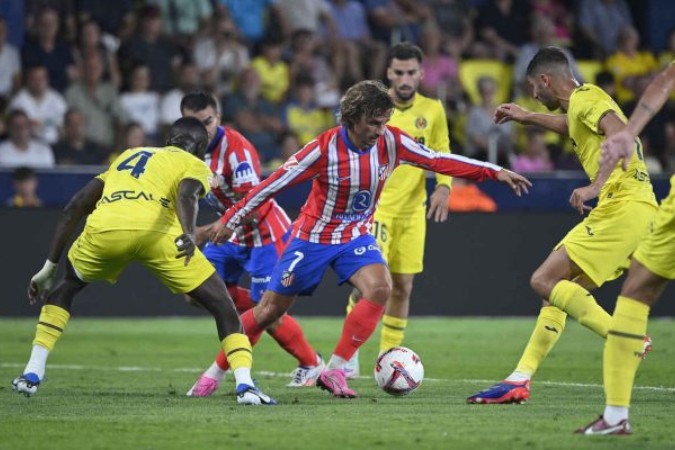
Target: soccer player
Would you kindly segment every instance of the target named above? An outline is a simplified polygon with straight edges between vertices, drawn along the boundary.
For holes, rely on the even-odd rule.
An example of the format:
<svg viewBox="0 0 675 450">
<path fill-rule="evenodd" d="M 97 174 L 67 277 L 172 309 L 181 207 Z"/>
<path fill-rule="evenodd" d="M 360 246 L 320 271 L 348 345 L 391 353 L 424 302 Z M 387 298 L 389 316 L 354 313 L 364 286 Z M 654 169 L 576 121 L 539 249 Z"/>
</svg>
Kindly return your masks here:
<svg viewBox="0 0 675 450">
<path fill-rule="evenodd" d="M 195 244 L 194 231 L 199 197 L 208 192 L 211 172 L 201 159 L 208 143 L 207 131 L 198 119 L 182 117 L 171 128 L 164 148 L 132 148 L 123 152 L 106 171 L 93 179 L 70 200 L 59 220 L 44 267 L 31 279 L 28 291 L 30 303 L 45 299 L 40 315 L 30 359 L 22 375 L 12 381 L 14 390 L 27 396 L 34 395 L 44 377 L 46 360 L 69 320 L 74 296 L 90 282 L 104 280 L 114 283 L 125 266 L 132 261 L 140 262 L 174 293 L 187 293 L 214 316 L 220 340 L 235 374 L 237 398 L 239 404 L 273 404 L 277 402 L 255 388 L 251 377 L 252 353 L 250 341 L 242 331 L 242 325 L 223 281 Z M 85 228 L 70 248 L 64 277 L 51 289 L 61 255 L 81 219 L 88 215 Z"/>
<path fill-rule="evenodd" d="M 628 265 L 629 258 L 650 226 L 657 206 L 642 155 L 642 143 L 635 140 L 636 153 L 628 163 L 629 170 L 625 172 L 617 167 L 599 167 L 600 146 L 604 138 L 613 136 L 624 129 L 627 120 L 615 102 L 601 89 L 591 84 L 579 85 L 572 74 L 566 55 L 558 48 L 548 47 L 540 50 L 528 64 L 527 77 L 533 96 L 550 110 L 561 108 L 566 114 L 540 114 L 527 111 L 514 104 L 499 105 L 495 113 L 495 122 L 502 123 L 511 120 L 524 124 L 540 126 L 570 137 L 577 154 L 591 183 L 573 191 L 570 200 L 571 205 L 581 213 L 591 210 L 588 216 L 568 233 L 531 277 L 530 285 L 544 302 L 533 332 L 515 371 L 500 383 L 467 398 L 467 403 L 522 403 L 530 398 L 530 380 L 543 360 L 562 334 L 568 314 L 603 338 L 607 336 L 611 317 L 596 301 L 590 292 L 607 281 L 617 278 Z M 639 353 L 643 355 L 649 350 L 650 342 L 646 339 Z M 597 207 L 591 209 L 586 202 L 598 197 Z"/>
<path fill-rule="evenodd" d="M 393 111 L 393 102 L 384 85 L 376 81 L 362 81 L 349 88 L 340 103 L 340 121 L 342 125 L 322 133 L 285 162 L 282 167 L 253 189 L 233 207 L 227 210 L 212 229 L 211 240 L 216 243 L 225 241 L 241 221 L 267 200 L 283 189 L 307 180 L 313 180 L 309 196 L 293 226 L 291 238 L 273 271 L 267 290 L 259 304 L 242 315 L 242 322 L 252 341 L 290 308 L 298 295 L 311 295 L 329 265 L 337 273 L 340 283 L 350 282 L 362 295 L 345 321 L 341 337 L 327 365 L 317 381 L 317 386 L 329 391 L 336 397 L 353 398 L 358 394 L 347 386 L 344 368 L 357 349 L 370 337 L 381 317 L 391 292 L 391 279 L 387 266 L 372 234 L 372 218 L 380 193 L 392 171 L 400 164 L 409 164 L 433 171 L 477 180 L 492 179 L 507 183 L 519 196 L 531 183 L 519 175 L 496 166 L 462 157 L 430 150 L 399 129 L 386 125 Z"/>
<path fill-rule="evenodd" d="M 274 200 L 270 200 L 257 211 L 256 217 L 237 228 L 229 242 L 219 245 L 206 243 L 203 252 L 225 282 L 237 309 L 241 313 L 258 303 L 267 285 L 273 268 L 283 247 L 290 220 L 283 209 Z M 219 181 L 206 197 L 221 214 L 260 182 L 260 162 L 256 148 L 238 132 L 228 127 L 220 126 L 220 116 L 215 98 L 209 92 L 195 91 L 184 96 L 181 102 L 181 114 L 185 117 L 194 117 L 202 122 L 206 128 L 210 141 L 205 154 L 205 161 Z M 299 323 L 291 316 L 285 315 L 266 330 L 284 349 L 298 360 L 299 366 L 294 370 L 289 387 L 313 386 L 324 365 L 323 361 L 308 342 Z M 202 374 L 186 395 L 199 397 L 209 396 L 218 388 L 229 366 L 225 353 L 220 351 L 212 365 Z M 242 288 L 238 284 L 244 270 L 251 276 L 251 290 Z M 210 226 L 197 227 L 197 235 L 207 236 Z"/>
<path fill-rule="evenodd" d="M 429 209 L 426 213 L 426 174 L 424 170 L 408 165 L 401 165 L 393 172 L 382 192 L 374 218 L 372 231 L 391 272 L 392 282 L 392 291 L 383 315 L 380 343 L 380 353 L 402 344 L 408 320 L 410 299 L 415 275 L 422 272 L 426 229 L 426 218 L 439 222 L 446 222 L 448 213 L 448 200 L 452 181 L 450 177 L 436 173 L 436 186 L 429 198 Z M 421 48 L 407 42 L 394 45 L 390 50 L 387 63 L 387 76 L 390 82 L 389 94 L 394 102 L 394 110 L 389 124 L 399 128 L 411 135 L 417 142 L 440 152 L 449 152 L 450 148 L 448 125 L 445 111 L 440 101 L 428 98 L 416 92 L 424 75 L 421 67 L 423 56 Z M 357 352 L 346 368 L 347 378 L 357 377 L 360 373 Z M 349 300 L 348 313 L 360 297 L 359 292 L 353 292 Z"/>
<path fill-rule="evenodd" d="M 669 281 L 675 278 L 675 175 L 671 180 L 671 189 L 668 196 L 662 202 L 656 215 L 653 232 L 644 237 L 634 254 L 628 274 L 616 303 L 604 348 L 603 361 L 603 380 L 607 405 L 602 416 L 576 432 L 588 435 L 619 435 L 632 433 L 628 418 L 628 414 L 635 375 L 641 359 L 639 355 L 646 330 L 650 308 L 656 303 Z M 629 169 L 627 163 L 631 161 L 638 135 L 656 112 L 661 109 L 675 88 L 675 62 L 673 62 L 656 77 L 646 89 L 625 129 L 605 141 L 603 148 L 601 165 L 614 168 L 620 159 L 624 169 Z"/>
</svg>

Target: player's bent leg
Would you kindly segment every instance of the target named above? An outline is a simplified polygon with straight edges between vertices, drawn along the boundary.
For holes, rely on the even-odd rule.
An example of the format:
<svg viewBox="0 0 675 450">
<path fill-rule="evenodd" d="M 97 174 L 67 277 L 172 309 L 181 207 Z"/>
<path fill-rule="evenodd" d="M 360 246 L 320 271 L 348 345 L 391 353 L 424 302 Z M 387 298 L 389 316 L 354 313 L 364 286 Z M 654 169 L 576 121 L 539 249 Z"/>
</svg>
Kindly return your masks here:
<svg viewBox="0 0 675 450">
<path fill-rule="evenodd" d="M 53 349 L 57 341 L 65 329 L 70 317 L 70 312 L 74 296 L 84 288 L 87 284 L 77 278 L 69 261 L 66 266 L 66 275 L 48 295 L 39 317 L 30 358 L 21 376 L 15 378 L 12 382 L 12 387 L 14 391 L 29 397 L 36 393 L 40 384 L 44 377 L 48 355 Z"/>
<path fill-rule="evenodd" d="M 356 397 L 357 393 L 348 387 L 344 371 L 347 362 L 361 345 L 367 341 L 374 331 L 384 311 L 384 306 L 391 293 L 391 277 L 385 264 L 370 264 L 360 268 L 349 280 L 363 295 L 345 321 L 340 339 L 331 357 L 326 369 L 317 381 L 317 386 L 332 393 L 335 397 L 352 398 Z"/>
</svg>

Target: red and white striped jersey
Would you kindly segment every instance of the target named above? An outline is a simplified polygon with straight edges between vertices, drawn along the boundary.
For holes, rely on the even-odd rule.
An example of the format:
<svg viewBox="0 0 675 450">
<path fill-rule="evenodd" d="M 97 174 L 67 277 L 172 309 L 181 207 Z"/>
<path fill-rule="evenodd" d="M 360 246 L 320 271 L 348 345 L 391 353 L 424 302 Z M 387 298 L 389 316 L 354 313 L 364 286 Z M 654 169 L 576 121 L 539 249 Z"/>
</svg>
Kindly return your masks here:
<svg viewBox="0 0 675 450">
<path fill-rule="evenodd" d="M 346 243 L 370 231 L 374 211 L 380 194 L 386 180 L 399 164 L 409 164 L 438 173 L 481 181 L 487 178 L 494 179 L 501 167 L 457 155 L 436 152 L 425 147 L 397 127 L 386 126 L 385 132 L 372 147 L 364 151 L 357 148 L 349 141 L 346 128 L 336 127 L 321 134 L 285 162 L 285 164 L 252 190 L 232 208 L 226 211 L 221 219 L 230 230 L 245 217 L 279 191 L 311 178 L 313 182 L 309 196 L 293 226 L 293 236 L 313 243 L 332 244 Z"/>
<path fill-rule="evenodd" d="M 243 136 L 235 130 L 219 126 L 216 135 L 210 144 L 204 159 L 210 168 L 218 176 L 221 186 L 213 188 L 207 196 L 207 201 L 213 205 L 221 214 L 232 206 L 248 192 L 260 183 L 260 163 L 258 154 L 254 146 Z M 247 247 L 257 247 L 280 241 L 290 225 L 290 219 L 274 199 L 270 199 L 262 202 L 250 221 L 248 220 L 236 227 L 230 242 Z"/>
</svg>

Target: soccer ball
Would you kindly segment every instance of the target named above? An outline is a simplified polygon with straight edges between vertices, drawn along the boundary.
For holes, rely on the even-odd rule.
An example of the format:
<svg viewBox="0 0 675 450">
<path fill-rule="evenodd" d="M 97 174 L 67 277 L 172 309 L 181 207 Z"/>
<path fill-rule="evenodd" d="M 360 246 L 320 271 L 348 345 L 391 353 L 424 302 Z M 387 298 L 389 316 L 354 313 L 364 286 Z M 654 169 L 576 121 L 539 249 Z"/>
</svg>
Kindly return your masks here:
<svg viewBox="0 0 675 450">
<path fill-rule="evenodd" d="M 394 347 L 381 354 L 377 360 L 375 365 L 374 376 L 379 387 L 389 394 L 399 396 L 406 395 L 414 391 L 421 385 L 424 375 L 424 368 L 419 357 L 415 352 L 408 348 L 402 347 Z"/>
</svg>

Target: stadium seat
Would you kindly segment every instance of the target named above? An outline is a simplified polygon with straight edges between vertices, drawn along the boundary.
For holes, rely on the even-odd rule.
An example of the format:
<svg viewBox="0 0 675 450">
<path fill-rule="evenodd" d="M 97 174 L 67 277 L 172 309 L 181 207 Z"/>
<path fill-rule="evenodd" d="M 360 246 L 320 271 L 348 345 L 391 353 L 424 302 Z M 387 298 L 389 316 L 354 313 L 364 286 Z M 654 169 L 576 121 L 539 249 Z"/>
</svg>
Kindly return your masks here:
<svg viewBox="0 0 675 450">
<path fill-rule="evenodd" d="M 604 66 L 602 62 L 595 60 L 577 60 L 577 64 L 579 73 L 583 78 L 583 82 L 595 83 L 595 78 L 598 73 L 604 69 Z"/>
<path fill-rule="evenodd" d="M 462 60 L 459 67 L 459 78 L 465 91 L 473 104 L 480 104 L 480 98 L 477 87 L 477 82 L 480 77 L 485 76 L 493 77 L 497 83 L 496 102 L 501 103 L 509 101 L 513 73 L 512 67 L 498 60 L 484 59 Z"/>
</svg>

